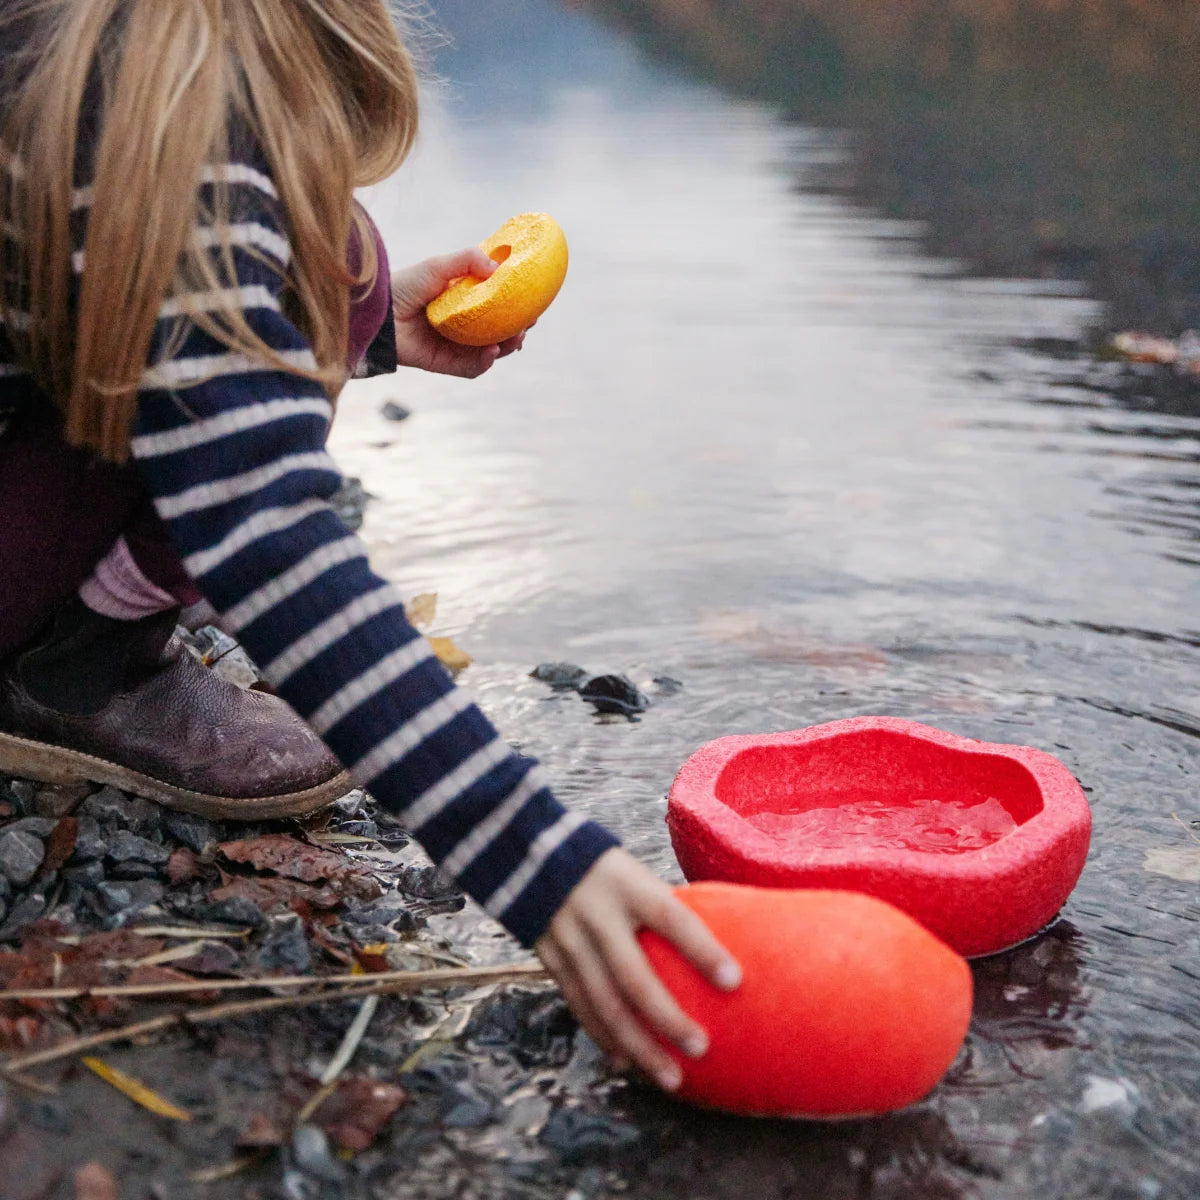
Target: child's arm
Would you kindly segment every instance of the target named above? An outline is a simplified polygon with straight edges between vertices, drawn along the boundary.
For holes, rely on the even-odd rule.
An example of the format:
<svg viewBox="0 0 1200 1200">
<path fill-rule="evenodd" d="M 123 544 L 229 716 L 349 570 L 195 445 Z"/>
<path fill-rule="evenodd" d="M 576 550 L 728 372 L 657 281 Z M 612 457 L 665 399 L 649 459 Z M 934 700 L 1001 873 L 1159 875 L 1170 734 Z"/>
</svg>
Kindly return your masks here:
<svg viewBox="0 0 1200 1200">
<path fill-rule="evenodd" d="M 647 899 L 661 884 L 622 854 L 592 871 L 617 841 L 608 831 L 559 805 L 536 764 L 512 752 L 465 693 L 455 687 L 426 642 L 406 621 L 401 596 L 371 570 L 362 543 L 345 529 L 327 502 L 342 480 L 324 445 L 331 408 L 320 385 L 232 353 L 192 323 L 180 348 L 148 370 L 142 385 L 132 447 L 141 474 L 195 581 L 271 682 L 383 805 L 400 815 L 431 856 L 525 945 L 540 944 L 589 1030 L 652 1069 L 662 1069 L 662 1051 L 642 1044 L 645 1034 L 613 1031 L 636 1024 L 610 1002 L 613 988 L 668 1036 L 680 1036 L 686 1020 L 665 1012 L 648 966 L 629 957 L 632 934 L 639 922 L 685 922 L 673 903 Z M 235 279 L 229 280 L 249 324 L 273 349 L 295 364 L 312 364 L 311 348 L 283 310 L 283 276 L 290 255 L 271 184 L 260 161 L 229 170 L 236 216 Z M 177 316 L 215 305 L 218 297 L 196 294 L 168 299 L 156 344 L 167 345 Z M 712 948 L 699 952 L 681 923 L 680 947 L 706 967 Z M 598 949 L 583 947 L 585 933 Z"/>
</svg>

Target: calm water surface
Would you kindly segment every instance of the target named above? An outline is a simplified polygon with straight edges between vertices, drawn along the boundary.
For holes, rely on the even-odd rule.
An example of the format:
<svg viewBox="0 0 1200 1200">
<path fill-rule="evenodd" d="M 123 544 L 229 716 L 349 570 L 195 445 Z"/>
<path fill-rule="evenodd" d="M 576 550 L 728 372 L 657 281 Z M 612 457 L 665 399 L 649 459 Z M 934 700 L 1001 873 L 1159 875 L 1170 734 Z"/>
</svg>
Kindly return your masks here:
<svg viewBox="0 0 1200 1200">
<path fill-rule="evenodd" d="M 334 451 L 375 497 L 364 529 L 378 565 L 409 591 L 441 594 L 437 625 L 477 659 L 463 677 L 509 738 L 546 762 L 563 798 L 616 829 L 632 850 L 673 880 L 680 878 L 663 825 L 666 791 L 677 768 L 700 743 L 727 733 L 791 729 L 854 714 L 896 714 L 990 741 L 1029 743 L 1058 755 L 1082 781 L 1094 805 L 1094 847 L 1082 881 L 1057 924 L 1037 941 L 977 965 L 977 1013 L 966 1049 L 942 1088 L 918 1108 L 878 1122 L 813 1127 L 716 1119 L 636 1096 L 623 1109 L 662 1132 L 668 1149 L 626 1181 L 635 1196 L 743 1196 L 750 1177 L 762 1196 L 1195 1197 L 1200 1187 L 1200 391 L 1156 369 L 1130 367 L 1096 355 L 1097 331 L 1138 314 L 1131 296 L 1160 293 L 1145 280 L 1105 295 L 1103 280 L 1133 277 L 1084 260 L 1024 278 L 1016 267 L 1038 257 L 1014 252 L 1002 273 L 944 253 L 957 227 L 927 204 L 913 222 L 892 191 L 830 186 L 856 174 L 855 120 L 872 135 L 870 95 L 805 125 L 776 88 L 708 83 L 702 57 L 672 64 L 670 41 L 598 22 L 626 6 L 443 2 L 432 6 L 457 43 L 435 55 L 443 80 L 411 166 L 369 201 L 398 263 L 472 243 L 520 210 L 549 210 L 568 232 L 573 260 L 566 288 L 520 354 L 475 383 L 413 375 L 361 385 L 343 402 Z M 574 694 L 554 694 L 527 674 L 544 659 L 683 682 L 637 723 L 600 721 Z M 451 926 L 482 959 L 509 951 L 495 928 L 468 911 Z M 923 155 L 923 184 L 960 181 L 958 157 Z M 1175 253 L 1195 238 L 1186 207 L 1162 217 Z M 387 397 L 415 410 L 400 426 L 378 413 Z M 995 214 L 1020 234 L 1017 201 Z M 988 225 L 986 193 L 969 220 Z M 1101 206 L 1081 185 L 1075 207 Z M 986 126 L 973 153 L 989 154 Z"/>
</svg>

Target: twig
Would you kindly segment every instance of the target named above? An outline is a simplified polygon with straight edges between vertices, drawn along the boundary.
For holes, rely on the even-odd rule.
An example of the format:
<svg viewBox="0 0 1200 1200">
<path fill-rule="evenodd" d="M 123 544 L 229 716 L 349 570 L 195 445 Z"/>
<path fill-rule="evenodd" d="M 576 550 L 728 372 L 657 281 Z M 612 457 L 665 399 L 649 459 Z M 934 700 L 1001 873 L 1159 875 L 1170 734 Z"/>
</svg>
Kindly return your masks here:
<svg viewBox="0 0 1200 1200">
<path fill-rule="evenodd" d="M 492 973 L 519 974 L 526 971 L 533 978 L 545 976 L 544 969 L 536 962 L 499 967 L 433 970 L 421 972 L 402 971 L 371 974 L 344 974 L 325 976 L 299 976 L 245 979 L 207 979 L 178 983 L 108 986 L 85 988 L 53 988 L 0 991 L 0 1001 L 45 1000 L 72 1000 L 107 997 L 157 997 L 201 991 L 209 992 L 298 987 L 312 988 L 327 985 L 402 982 L 410 982 L 414 988 L 466 985 L 490 982 Z"/>
<path fill-rule="evenodd" d="M 189 1181 L 198 1184 L 210 1184 L 230 1178 L 255 1165 L 267 1157 L 271 1152 L 271 1148 L 263 1148 L 244 1154 L 227 1163 L 193 1172 L 189 1176 Z"/>
<path fill-rule="evenodd" d="M 351 1060 L 367 1030 L 379 1004 L 379 995 L 371 995 L 364 1000 L 359 1012 L 347 1032 L 341 1045 L 321 1077 L 320 1082 L 322 1086 L 329 1086 L 339 1077 Z"/>
<path fill-rule="evenodd" d="M 1200 838 L 1192 828 L 1181 818 L 1177 812 L 1171 812 L 1172 818 L 1182 826 L 1190 838 L 1200 844 Z"/>
<path fill-rule="evenodd" d="M 49 1049 L 9 1059 L 0 1065 L 0 1069 L 11 1072 L 67 1058 L 96 1047 L 143 1036 L 177 1026 L 197 1027 L 237 1017 L 280 1009 L 306 1006 L 354 997 L 405 994 L 425 988 L 459 986 L 466 982 L 496 985 L 543 980 L 548 977 L 544 969 L 533 965 L 481 968 L 469 970 L 395 973 L 402 977 L 356 986 L 345 985 L 301 995 L 238 1002 L 162 1016 L 121 1028 L 71 1040 Z M 383 976 L 350 976 L 350 980 L 379 980 Z"/>
<path fill-rule="evenodd" d="M 4 1068 L 0 1068 L 0 1080 L 13 1087 L 39 1095 L 48 1096 L 56 1094 L 57 1089 L 50 1085 L 44 1084 Z"/>
</svg>

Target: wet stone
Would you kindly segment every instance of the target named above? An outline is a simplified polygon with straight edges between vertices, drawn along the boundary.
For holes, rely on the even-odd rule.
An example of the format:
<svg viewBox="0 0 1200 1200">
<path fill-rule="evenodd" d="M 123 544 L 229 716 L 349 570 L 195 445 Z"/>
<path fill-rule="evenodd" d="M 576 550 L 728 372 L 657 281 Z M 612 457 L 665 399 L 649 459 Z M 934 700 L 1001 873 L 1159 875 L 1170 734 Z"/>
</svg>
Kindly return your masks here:
<svg viewBox="0 0 1200 1200">
<path fill-rule="evenodd" d="M 114 825 L 138 834 L 146 835 L 159 827 L 162 810 L 150 802 L 140 797 L 128 795 L 113 787 L 108 786 L 88 797 L 79 808 L 80 814 L 92 817 L 102 824 Z"/>
<path fill-rule="evenodd" d="M 231 975 L 240 966 L 240 956 L 234 947 L 225 942 L 213 941 L 205 941 L 194 956 L 181 960 L 174 964 L 177 968 L 194 974 L 205 975 Z"/>
<path fill-rule="evenodd" d="M 89 793 L 90 789 L 88 785 L 63 785 L 61 786 L 47 786 L 38 790 L 33 799 L 32 810 L 36 816 L 56 819 L 71 815 Z"/>
<path fill-rule="evenodd" d="M 62 873 L 62 877 L 67 884 L 85 888 L 93 888 L 104 880 L 105 876 L 102 863 L 98 860 L 92 860 L 85 863 L 65 868 Z"/>
<path fill-rule="evenodd" d="M 579 690 L 581 698 L 592 704 L 599 713 L 612 713 L 631 717 L 645 711 L 650 705 L 649 699 L 639 691 L 635 684 L 624 675 L 611 674 L 594 677 L 581 686 Z"/>
<path fill-rule="evenodd" d="M 372 819 L 363 819 L 347 821 L 338 825 L 338 832 L 351 835 L 365 837 L 378 841 L 380 829 Z"/>
<path fill-rule="evenodd" d="M 10 897 L 12 893 L 12 885 L 6 876 L 0 873 L 0 901 L 7 901 Z"/>
<path fill-rule="evenodd" d="M 134 881 L 106 881 L 99 884 L 95 891 L 101 902 L 109 913 L 126 918 L 145 908 L 158 903 L 166 893 L 163 885 L 152 879 Z"/>
<path fill-rule="evenodd" d="M 539 1141 L 557 1154 L 565 1165 L 622 1162 L 640 1143 L 642 1135 L 638 1128 L 603 1116 L 587 1113 L 579 1109 L 561 1108 L 554 1111 L 539 1135 Z"/>
<path fill-rule="evenodd" d="M 105 856 L 107 861 L 115 865 L 122 865 L 131 863 L 142 864 L 155 868 L 165 866 L 170 856 L 170 849 L 128 831 L 121 830 L 108 839 Z"/>
<path fill-rule="evenodd" d="M 150 864 L 133 860 L 123 862 L 111 865 L 108 871 L 109 877 L 115 880 L 130 881 L 158 878 L 162 873 L 161 869 Z"/>
<path fill-rule="evenodd" d="M 107 843 L 101 832 L 98 821 L 94 817 L 82 816 L 78 818 L 77 835 L 75 849 L 70 861 L 75 864 L 102 859 L 106 853 Z"/>
<path fill-rule="evenodd" d="M 261 910 L 252 902 L 242 897 L 235 897 L 220 902 L 192 904 L 176 908 L 180 914 L 202 922 L 209 922 L 256 929 L 265 924 L 265 919 Z"/>
<path fill-rule="evenodd" d="M 546 662 L 539 665 L 530 672 L 531 677 L 548 685 L 555 690 L 578 690 L 587 678 L 588 673 L 583 667 L 565 662 Z"/>
<path fill-rule="evenodd" d="M 161 827 L 167 836 L 198 854 L 203 852 L 206 846 L 217 839 L 217 834 L 214 824 L 205 818 L 194 814 L 164 810 L 161 820 Z"/>
<path fill-rule="evenodd" d="M 443 1098 L 443 1108 L 442 1123 L 449 1128 L 473 1129 L 484 1127 L 494 1121 L 496 1105 L 484 1096 L 470 1083 L 460 1083 L 447 1090 Z"/>
<path fill-rule="evenodd" d="M 3 833 L 10 833 L 19 832 L 31 834 L 38 839 L 45 839 L 53 832 L 58 822 L 51 819 L 39 817 L 27 817 L 6 824 L 3 828 Z"/>
<path fill-rule="evenodd" d="M 579 1025 L 560 995 L 540 993 L 500 993 L 482 1002 L 472 1015 L 464 1034 L 467 1041 L 481 1048 L 499 1049 L 511 1054 L 524 1067 L 562 1067 L 570 1060 Z"/>
<path fill-rule="evenodd" d="M 347 1168 L 333 1158 L 327 1136 L 323 1131 L 313 1125 L 303 1125 L 298 1128 L 292 1138 L 292 1152 L 296 1167 L 310 1175 L 331 1183 L 341 1183 L 347 1179 Z"/>
<path fill-rule="evenodd" d="M 10 828 L 0 835 L 0 871 L 10 883 L 18 887 L 23 887 L 31 881 L 43 862 L 46 848 L 40 838 L 29 832 Z"/>
<path fill-rule="evenodd" d="M 312 969 L 311 955 L 302 920 L 298 915 L 288 913 L 271 918 L 268 924 L 268 930 L 257 957 L 259 968 L 266 971 L 281 971 L 287 974 L 305 974 Z"/>
<path fill-rule="evenodd" d="M 388 400 L 382 405 L 381 412 L 385 419 L 395 422 L 401 422 L 409 418 L 412 414 L 410 409 L 396 401 L 392 400 Z"/>
<path fill-rule="evenodd" d="M 403 869 L 396 878 L 396 886 L 398 891 L 407 896 L 424 900 L 439 900 L 462 896 L 462 890 L 452 878 L 432 866 L 410 866 Z"/>
<path fill-rule="evenodd" d="M 366 815 L 368 804 L 368 798 L 366 793 L 360 789 L 356 789 L 348 793 L 333 804 L 332 809 L 335 816 L 349 818 L 357 818 Z"/>
<path fill-rule="evenodd" d="M 41 894 L 35 892 L 20 894 L 11 902 L 3 925 L 0 929 L 0 941 L 9 940 L 17 936 L 26 928 L 42 917 L 46 909 L 46 898 Z"/>
<path fill-rule="evenodd" d="M 18 812 L 24 814 L 32 812 L 37 786 L 29 780 L 13 779 L 7 783 L 7 796 L 14 804 Z"/>
</svg>

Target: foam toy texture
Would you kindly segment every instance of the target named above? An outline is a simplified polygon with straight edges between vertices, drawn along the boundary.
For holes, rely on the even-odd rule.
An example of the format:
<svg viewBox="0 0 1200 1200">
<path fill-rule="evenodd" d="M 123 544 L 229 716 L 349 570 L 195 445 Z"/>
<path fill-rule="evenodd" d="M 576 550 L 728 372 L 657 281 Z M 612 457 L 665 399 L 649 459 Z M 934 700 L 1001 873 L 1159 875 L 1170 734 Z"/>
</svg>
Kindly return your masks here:
<svg viewBox="0 0 1200 1200">
<path fill-rule="evenodd" d="M 702 1058 L 689 1060 L 667 1045 L 684 1073 L 678 1096 L 692 1103 L 747 1115 L 831 1118 L 877 1114 L 910 1105 L 929 1093 L 952 1065 L 969 1027 L 973 995 L 972 975 L 965 960 L 896 908 L 862 894 L 822 890 L 777 890 L 718 883 L 701 883 L 675 889 L 679 898 L 695 911 L 743 966 L 743 983 L 733 992 L 718 991 L 663 938 L 644 930 L 639 936 L 652 966 L 684 1010 L 709 1032 L 710 1048 Z"/>
<path fill-rule="evenodd" d="M 1027 939 L 1050 922 L 1065 902 L 1083 869 L 1090 841 L 1091 817 L 1086 797 L 1069 770 L 1053 756 L 1034 748 L 981 742 L 894 717 L 860 717 L 785 733 L 724 737 L 702 747 L 682 767 L 670 791 L 667 820 L 675 853 L 688 880 L 723 880 L 759 886 L 833 888 L 863 892 L 894 904 L 965 956 L 988 955 Z"/>
<path fill-rule="evenodd" d="M 561 288 L 568 268 L 568 247 L 562 228 L 546 213 L 524 213 L 510 219 L 479 247 L 499 264 L 489 279 L 463 278 L 455 281 L 426 307 L 427 317 L 435 329 L 450 340 L 470 346 L 486 346 L 501 343 L 531 326 L 551 304 Z"/>
</svg>

